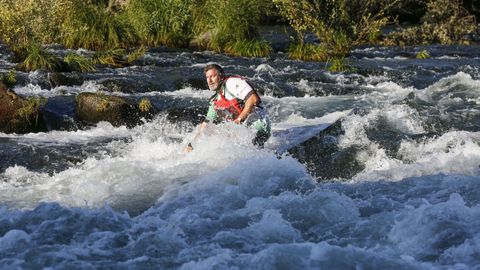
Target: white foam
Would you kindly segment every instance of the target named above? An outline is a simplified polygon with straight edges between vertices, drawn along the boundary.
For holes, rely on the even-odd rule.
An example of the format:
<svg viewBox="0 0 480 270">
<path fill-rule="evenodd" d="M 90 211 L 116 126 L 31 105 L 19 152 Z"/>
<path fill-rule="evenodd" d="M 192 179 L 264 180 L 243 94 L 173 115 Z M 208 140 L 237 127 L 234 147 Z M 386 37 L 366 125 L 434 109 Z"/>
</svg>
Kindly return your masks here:
<svg viewBox="0 0 480 270">
<path fill-rule="evenodd" d="M 13 90 L 15 93 L 26 96 L 39 96 L 48 98 L 57 96 L 78 94 L 85 92 L 99 92 L 101 87 L 97 83 L 93 81 L 85 81 L 82 85 L 76 86 L 60 86 L 50 89 L 43 89 L 40 85 L 34 84 L 36 85 L 30 83 L 25 86 L 15 86 Z"/>
<path fill-rule="evenodd" d="M 255 69 L 256 72 L 259 73 L 277 73 L 277 72 L 273 67 L 268 64 L 259 64 Z"/>
<path fill-rule="evenodd" d="M 357 159 L 366 165 L 366 169 L 354 177 L 355 181 L 362 180 L 368 180 L 372 181 L 381 179 L 400 180 L 414 176 L 426 176 L 438 173 L 472 175 L 478 175 L 480 172 L 480 148 L 479 144 L 480 138 L 478 133 L 462 132 L 449 132 L 439 137 L 418 142 L 408 141 L 402 141 L 398 153 L 398 158 L 388 157 L 383 149 L 377 146 L 370 145 L 369 150 L 360 153 Z"/>
<path fill-rule="evenodd" d="M 29 236 L 25 231 L 21 230 L 14 230 L 16 229 L 8 231 L 3 237 L 0 237 L 0 249 L 4 252 L 9 250 L 10 249 L 15 248 L 21 246 L 21 245 L 26 246 L 30 240 Z"/>
<path fill-rule="evenodd" d="M 27 142 L 30 144 L 59 145 L 72 143 L 77 144 L 84 144 L 90 142 L 94 142 L 102 139 L 111 138 L 121 138 L 130 136 L 136 131 L 127 129 L 125 126 L 113 127 L 109 122 L 100 122 L 94 127 L 89 129 L 73 131 L 56 131 L 21 134 L 10 134 L 0 133 L 0 137 L 14 139 L 21 142 Z"/>
<path fill-rule="evenodd" d="M 442 245 L 451 246 L 455 250 L 456 245 L 452 242 L 464 243 L 465 239 L 470 239 L 465 245 L 473 244 L 478 246 L 479 242 L 472 242 L 471 236 L 465 233 L 465 226 L 479 227 L 478 219 L 480 215 L 480 208 L 466 206 L 462 198 L 459 194 L 451 194 L 449 200 L 445 202 L 432 205 L 431 203 L 425 202 L 417 208 L 406 208 L 396 214 L 396 221 L 389 234 L 389 240 L 404 254 L 411 256 L 417 260 L 421 260 L 432 256 L 448 258 L 453 254 L 450 252 L 444 255 L 440 255 L 446 250 L 442 250 Z M 469 257 L 470 252 L 462 254 L 468 259 L 464 262 L 473 261 L 473 258 Z"/>
<path fill-rule="evenodd" d="M 480 97 L 480 80 L 474 80 L 470 75 L 463 72 L 458 72 L 457 74 L 450 76 L 441 79 L 437 82 L 423 90 L 416 93 L 416 97 L 420 98 L 420 99 L 431 103 L 436 102 L 443 103 L 447 103 L 447 104 L 451 101 L 455 102 L 455 96 L 446 94 L 451 93 L 464 93 L 466 97 L 471 99 L 478 100 Z"/>
</svg>

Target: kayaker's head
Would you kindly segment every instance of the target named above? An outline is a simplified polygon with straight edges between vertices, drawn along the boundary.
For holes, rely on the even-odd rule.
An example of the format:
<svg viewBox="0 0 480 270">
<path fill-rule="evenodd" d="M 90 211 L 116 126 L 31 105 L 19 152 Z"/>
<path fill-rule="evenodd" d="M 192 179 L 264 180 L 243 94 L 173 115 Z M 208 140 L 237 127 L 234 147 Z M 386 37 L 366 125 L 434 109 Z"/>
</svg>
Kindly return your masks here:
<svg viewBox="0 0 480 270">
<path fill-rule="evenodd" d="M 208 64 L 204 69 L 204 71 L 209 89 L 213 91 L 217 91 L 220 89 L 221 83 L 224 77 L 224 73 L 223 68 L 216 64 Z"/>
</svg>

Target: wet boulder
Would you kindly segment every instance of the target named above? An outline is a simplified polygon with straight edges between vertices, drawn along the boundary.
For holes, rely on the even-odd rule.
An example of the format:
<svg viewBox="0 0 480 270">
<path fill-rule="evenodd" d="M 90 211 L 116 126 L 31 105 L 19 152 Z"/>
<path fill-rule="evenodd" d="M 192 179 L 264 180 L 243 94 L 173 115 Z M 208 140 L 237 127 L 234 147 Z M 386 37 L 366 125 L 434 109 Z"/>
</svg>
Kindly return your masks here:
<svg viewBox="0 0 480 270">
<path fill-rule="evenodd" d="M 148 101 L 144 103 L 124 98 L 119 96 L 107 95 L 99 93 L 81 93 L 76 98 L 76 115 L 77 119 L 83 122 L 94 124 L 103 121 L 110 122 L 112 125 L 117 126 L 125 125 L 128 127 L 132 127 L 142 123 L 142 119 L 152 119 L 155 113 L 155 109 Z"/>
<path fill-rule="evenodd" d="M 109 78 L 104 78 L 98 79 L 97 83 L 99 84 L 102 91 L 110 92 L 115 93 L 141 93 L 153 91 L 157 91 L 156 87 L 147 81 L 142 78 L 137 78 L 131 77 L 133 78 L 121 77 L 113 77 Z"/>
<path fill-rule="evenodd" d="M 193 78 L 183 79 L 177 80 L 175 83 L 175 89 L 181 89 L 186 87 L 190 87 L 196 89 L 206 89 L 207 87 L 206 80 L 203 78 L 195 78 L 191 77 Z"/>
<path fill-rule="evenodd" d="M 83 84 L 84 80 L 80 74 L 76 72 L 70 73 L 65 73 L 52 72 L 48 73 L 47 78 L 51 87 L 54 88 L 58 86 L 70 86 L 79 85 Z"/>
<path fill-rule="evenodd" d="M 304 142 L 288 150 L 289 154 L 305 165 L 308 171 L 319 181 L 328 181 L 334 179 L 348 179 L 360 172 L 365 168 L 356 160 L 356 156 L 359 150 L 355 147 L 341 148 L 338 145 L 338 137 L 344 133 L 341 127 L 341 121 L 337 122 L 315 136 Z"/>
<path fill-rule="evenodd" d="M 48 101 L 43 107 L 42 112 L 43 118 L 49 131 L 54 130 L 66 130 L 68 131 L 77 130 L 81 127 L 75 122 L 75 97 L 71 96 L 56 96 L 48 99 Z"/>
<path fill-rule="evenodd" d="M 0 82 L 0 132 L 7 133 L 15 133 L 19 134 L 33 132 L 40 132 L 47 131 L 41 112 L 41 102 L 40 98 L 30 98 L 26 99 L 16 94 L 7 88 L 4 84 Z"/>
</svg>

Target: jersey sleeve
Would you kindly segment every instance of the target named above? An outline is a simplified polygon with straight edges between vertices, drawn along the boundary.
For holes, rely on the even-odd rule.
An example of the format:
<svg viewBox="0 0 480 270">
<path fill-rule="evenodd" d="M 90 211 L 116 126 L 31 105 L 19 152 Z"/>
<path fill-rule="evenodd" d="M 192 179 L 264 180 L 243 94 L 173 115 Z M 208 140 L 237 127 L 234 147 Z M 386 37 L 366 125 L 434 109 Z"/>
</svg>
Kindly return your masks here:
<svg viewBox="0 0 480 270">
<path fill-rule="evenodd" d="M 241 78 L 240 78 L 232 77 L 234 78 L 229 78 L 225 83 L 225 85 L 227 90 L 225 94 L 225 97 L 230 100 L 230 99 L 237 98 L 244 100 L 245 100 L 248 94 L 254 90 L 247 82 L 247 81 Z"/>
</svg>

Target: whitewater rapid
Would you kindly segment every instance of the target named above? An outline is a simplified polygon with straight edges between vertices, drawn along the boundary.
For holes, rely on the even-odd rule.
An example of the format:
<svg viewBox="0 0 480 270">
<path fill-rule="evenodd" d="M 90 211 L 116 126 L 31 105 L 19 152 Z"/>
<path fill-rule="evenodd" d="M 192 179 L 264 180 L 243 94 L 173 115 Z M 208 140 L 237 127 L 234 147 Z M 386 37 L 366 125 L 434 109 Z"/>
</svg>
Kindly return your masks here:
<svg viewBox="0 0 480 270">
<path fill-rule="evenodd" d="M 84 129 L 30 134 L 0 134 L 4 169 L 0 173 L 0 268 L 5 269 L 321 269 L 480 269 L 480 76 L 478 59 L 440 55 L 424 63 L 394 55 L 386 57 L 381 49 L 357 50 L 358 66 L 381 69 L 373 74 L 330 74 L 311 64 L 292 61 L 233 63 L 221 58 L 224 65 L 237 71 L 249 70 L 245 76 L 270 90 L 262 99 L 274 124 L 309 125 L 328 113 L 352 110 L 339 124 L 293 154 L 279 155 L 270 149 L 260 149 L 251 145 L 253 134 L 248 128 L 231 124 L 212 126 L 194 143 L 194 151 L 187 154 L 184 150 L 196 127 L 185 123 L 172 123 L 164 113 L 135 128 L 116 127 L 104 122 Z M 116 93 L 123 96 L 150 97 L 157 104 L 185 104 L 204 105 L 211 93 L 189 86 L 173 91 L 153 91 L 145 93 Z M 98 82 L 91 80 L 77 86 L 46 89 L 32 83 L 16 87 L 15 91 L 21 94 L 68 98 L 82 92 L 102 92 Z M 276 91 L 289 87 L 304 95 L 275 95 Z M 436 68 L 435 63 L 453 62 L 451 71 L 444 66 Z M 152 53 L 147 57 L 150 62 L 163 58 Z M 201 69 L 202 65 L 189 63 L 183 67 Z M 328 171 L 332 178 L 323 177 L 322 171 Z M 395 72 L 401 73 L 410 78 L 398 77 Z M 116 71 L 128 75 L 130 70 Z"/>
</svg>

